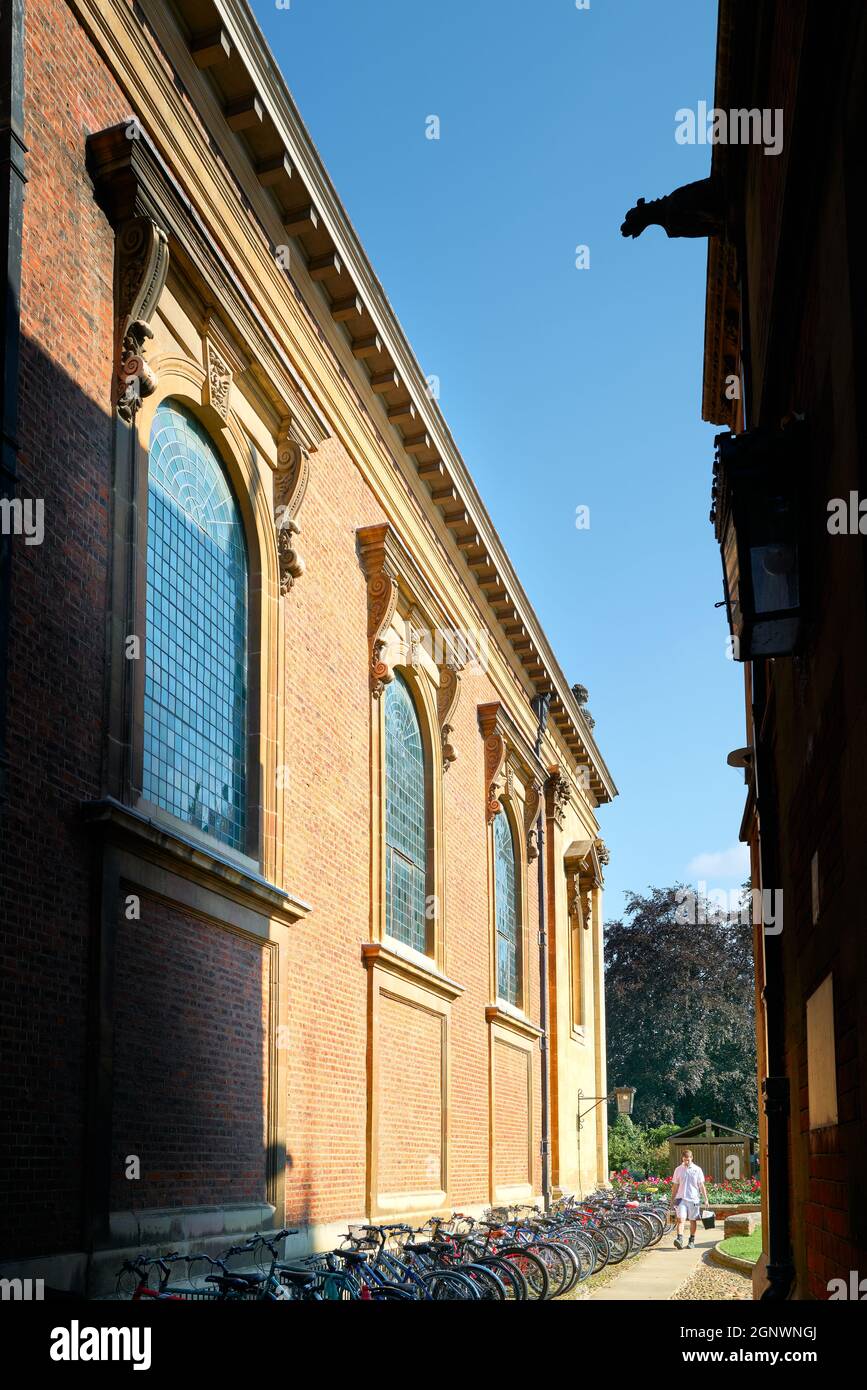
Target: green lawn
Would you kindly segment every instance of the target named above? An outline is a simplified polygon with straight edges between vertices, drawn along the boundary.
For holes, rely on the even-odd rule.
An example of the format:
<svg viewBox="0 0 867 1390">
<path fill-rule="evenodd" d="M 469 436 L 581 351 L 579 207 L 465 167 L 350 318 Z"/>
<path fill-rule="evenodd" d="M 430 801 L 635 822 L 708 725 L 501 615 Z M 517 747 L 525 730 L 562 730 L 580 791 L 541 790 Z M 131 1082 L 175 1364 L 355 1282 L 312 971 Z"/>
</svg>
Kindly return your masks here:
<svg viewBox="0 0 867 1390">
<path fill-rule="evenodd" d="M 720 1242 L 718 1248 L 725 1253 L 737 1258 L 754 1263 L 758 1260 L 762 1250 L 762 1232 L 760 1226 L 749 1236 L 731 1237 Z"/>
</svg>

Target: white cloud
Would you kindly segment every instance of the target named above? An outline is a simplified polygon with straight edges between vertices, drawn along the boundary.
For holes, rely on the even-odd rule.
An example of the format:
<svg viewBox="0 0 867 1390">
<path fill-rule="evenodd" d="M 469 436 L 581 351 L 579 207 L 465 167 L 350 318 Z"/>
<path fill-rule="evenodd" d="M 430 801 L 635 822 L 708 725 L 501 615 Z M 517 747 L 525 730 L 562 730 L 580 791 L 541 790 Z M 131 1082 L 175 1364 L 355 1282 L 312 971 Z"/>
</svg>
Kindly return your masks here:
<svg viewBox="0 0 867 1390">
<path fill-rule="evenodd" d="M 702 879 L 706 881 L 729 878 L 741 881 L 748 876 L 750 867 L 749 847 L 745 844 L 741 843 L 723 851 L 699 853 L 691 860 L 686 868 L 688 876 Z"/>
</svg>

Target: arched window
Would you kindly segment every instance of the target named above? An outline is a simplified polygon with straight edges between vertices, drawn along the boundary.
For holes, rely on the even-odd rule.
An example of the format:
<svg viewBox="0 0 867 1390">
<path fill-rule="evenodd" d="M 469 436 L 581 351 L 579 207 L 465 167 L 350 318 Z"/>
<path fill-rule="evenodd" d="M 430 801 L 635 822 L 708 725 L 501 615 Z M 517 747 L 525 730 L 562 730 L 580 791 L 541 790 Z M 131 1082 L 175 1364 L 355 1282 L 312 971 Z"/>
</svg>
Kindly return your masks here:
<svg viewBox="0 0 867 1390">
<path fill-rule="evenodd" d="M 386 933 L 423 953 L 427 951 L 426 906 L 428 848 L 425 759 L 420 723 L 409 687 L 400 675 L 396 674 L 394 680 L 386 686 L 384 699 L 385 741 Z"/>
<path fill-rule="evenodd" d="M 206 432 L 192 414 L 171 400 L 161 403 L 155 414 L 149 447 L 146 636 L 143 797 L 237 850 L 246 849 L 247 557 L 242 522 L 221 461 Z"/>
<path fill-rule="evenodd" d="M 521 989 L 521 967 L 518 876 L 517 859 L 512 828 L 506 811 L 502 810 L 494 819 L 494 850 L 497 996 L 516 1006 L 519 1002 Z"/>
</svg>

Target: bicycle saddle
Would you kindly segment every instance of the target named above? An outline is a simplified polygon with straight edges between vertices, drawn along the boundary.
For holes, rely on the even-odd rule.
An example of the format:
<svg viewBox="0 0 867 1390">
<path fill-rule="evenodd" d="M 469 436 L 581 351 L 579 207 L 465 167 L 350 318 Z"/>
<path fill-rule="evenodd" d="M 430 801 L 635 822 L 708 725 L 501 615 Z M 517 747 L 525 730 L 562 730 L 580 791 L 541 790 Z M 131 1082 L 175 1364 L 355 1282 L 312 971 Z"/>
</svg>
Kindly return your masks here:
<svg viewBox="0 0 867 1390">
<path fill-rule="evenodd" d="M 240 1292 L 248 1291 L 262 1282 L 261 1276 L 240 1274 L 224 1275 L 217 1275 L 213 1274 L 206 1276 L 206 1282 L 213 1282 L 223 1291 L 231 1290 Z"/>
<path fill-rule="evenodd" d="M 319 1276 L 316 1272 L 278 1264 L 276 1268 L 282 1279 L 296 1284 L 299 1286 L 307 1286 L 317 1282 Z"/>
</svg>

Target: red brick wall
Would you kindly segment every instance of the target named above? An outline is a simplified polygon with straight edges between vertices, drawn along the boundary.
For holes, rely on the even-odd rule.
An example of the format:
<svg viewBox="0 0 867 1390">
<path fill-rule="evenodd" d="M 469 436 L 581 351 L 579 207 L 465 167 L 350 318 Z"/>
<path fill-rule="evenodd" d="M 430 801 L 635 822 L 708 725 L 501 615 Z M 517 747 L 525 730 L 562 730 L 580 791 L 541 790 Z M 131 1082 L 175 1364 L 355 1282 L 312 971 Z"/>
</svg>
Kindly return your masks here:
<svg viewBox="0 0 867 1390">
<path fill-rule="evenodd" d="M 113 237 L 94 201 L 84 165 L 86 134 L 122 119 L 127 105 L 64 2 L 25 5 L 25 133 L 27 159 L 22 263 L 19 495 L 45 500 L 45 540 L 40 547 L 13 541 L 8 727 L 10 766 L 9 799 L 0 836 L 0 909 L 5 941 L 0 1025 L 4 1063 L 2 1132 L 14 1136 L 0 1194 L 3 1254 L 74 1247 L 82 1240 L 80 1227 L 90 852 L 76 824 L 75 805 L 99 794 L 112 420 L 106 411 L 111 369 Z"/>
<path fill-rule="evenodd" d="M 290 1013 L 293 1037 L 289 1066 L 289 1149 L 294 1161 L 287 1177 L 291 1217 L 326 1223 L 365 1210 L 367 979 L 361 963 L 361 943 L 370 939 L 370 707 L 368 674 L 366 587 L 355 549 L 355 529 L 386 519 L 340 442 L 330 438 L 312 458 L 309 485 L 300 517 L 306 573 L 293 589 L 285 608 L 287 636 L 286 739 L 290 762 L 287 783 L 287 884 L 316 910 L 291 930 Z M 485 1203 L 489 1194 L 489 1037 L 483 1009 L 491 1002 L 488 976 L 489 922 L 483 747 L 476 714 L 478 704 L 498 698 L 487 676 L 465 674 L 451 738 L 459 757 L 443 777 L 446 973 L 466 988 L 452 1006 L 450 1057 L 450 1197 L 456 1204 Z M 380 1191 L 409 1189 L 417 1163 L 406 1150 L 406 1120 L 379 1143 Z M 538 957 L 531 947 L 528 968 L 532 1017 L 538 1018 Z M 535 874 L 530 872 L 529 941 L 537 938 Z M 539 1133 L 539 1048 L 534 1065 L 535 1126 Z"/>
<path fill-rule="evenodd" d="M 179 911 L 141 894 L 141 920 L 128 921 L 121 913 L 116 944 L 116 994 L 112 1160 L 112 1209 L 189 1206 L 265 1200 L 269 1031 L 270 953 L 255 941 Z M 137 1155 L 142 1162 L 139 1181 L 125 1178 L 126 1156 Z"/>
<path fill-rule="evenodd" d="M 10 943 L 5 954 L 4 1055 L 13 1062 L 3 1096 L 15 1141 L 3 1204 L 10 1225 L 3 1253 L 79 1248 L 84 1152 L 88 946 L 94 907 L 90 840 L 78 824 L 77 805 L 100 795 L 110 523 L 113 234 L 95 203 L 84 163 L 86 136 L 129 116 L 130 107 L 63 0 L 27 6 L 28 178 L 24 235 L 21 491 L 46 500 L 46 543 L 14 551 L 9 723 L 11 792 L 0 866 L 0 900 Z M 366 1190 L 367 978 L 360 946 L 370 938 L 370 724 L 366 587 L 356 553 L 356 529 L 386 518 L 340 441 L 331 438 L 313 455 L 299 542 L 308 567 L 286 601 L 287 888 L 313 905 L 313 914 L 290 931 L 288 980 L 288 1220 L 335 1221 L 364 1211 Z M 118 949 L 112 1202 L 119 1208 L 261 1198 L 263 956 L 243 939 L 153 902 L 140 923 L 121 922 Z M 458 759 L 444 778 L 447 973 L 465 987 L 451 1010 L 450 1195 L 457 1205 L 488 1198 L 489 920 L 483 754 L 475 707 L 499 696 L 485 676 L 467 674 L 453 723 Z M 421 1017 L 405 1048 L 420 1050 L 412 1105 L 425 1155 L 405 1143 L 407 1120 L 386 1106 L 379 1162 L 390 1186 L 428 1185 L 436 1082 L 429 1063 L 429 1020 Z M 527 964 L 531 1017 L 538 1018 L 538 958 L 532 946 Z M 122 1159 L 139 1153 L 145 1176 L 136 1184 L 122 1177 Z M 534 1125 L 538 1138 L 540 1053 L 533 1054 Z M 528 939 L 536 941 L 535 873 L 530 875 Z M 511 1101 L 499 1100 L 507 1126 Z"/>
<path fill-rule="evenodd" d="M 526 1183 L 528 1179 L 528 1128 L 529 1118 L 527 1077 L 528 1057 L 525 1051 L 497 1039 L 494 1044 L 494 1087 L 495 1101 L 494 1124 L 494 1178 L 497 1185 Z"/>
<path fill-rule="evenodd" d="M 441 1180 L 442 1118 L 441 1062 L 442 1058 L 442 1024 L 440 1018 L 424 1012 L 404 1001 L 385 996 L 380 1000 L 379 1145 L 378 1186 L 379 1192 L 392 1193 L 438 1190 Z"/>
</svg>

